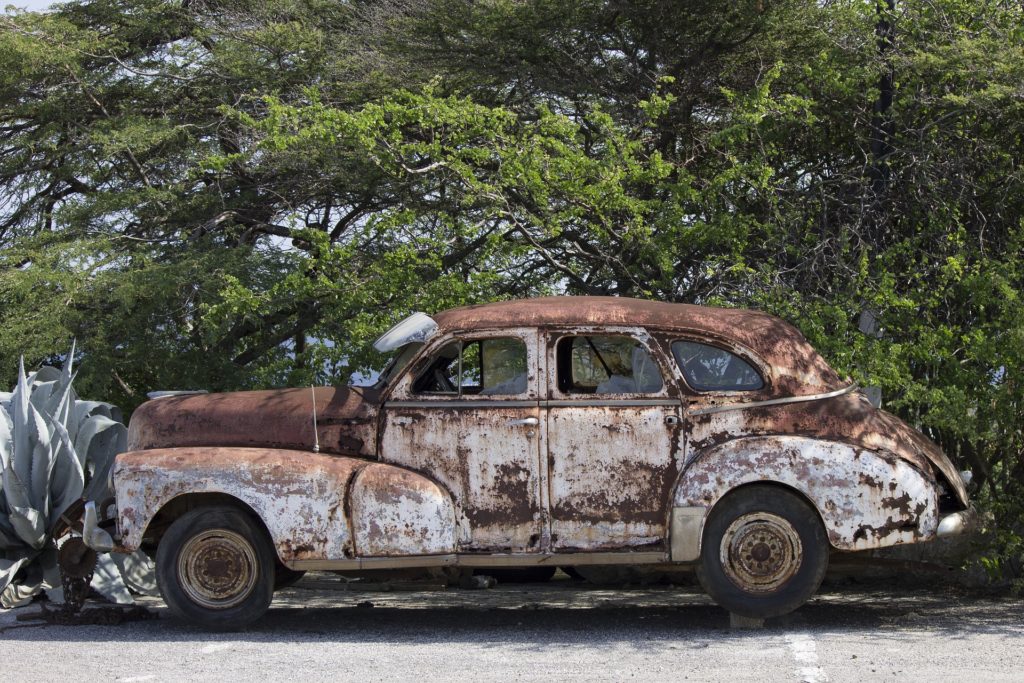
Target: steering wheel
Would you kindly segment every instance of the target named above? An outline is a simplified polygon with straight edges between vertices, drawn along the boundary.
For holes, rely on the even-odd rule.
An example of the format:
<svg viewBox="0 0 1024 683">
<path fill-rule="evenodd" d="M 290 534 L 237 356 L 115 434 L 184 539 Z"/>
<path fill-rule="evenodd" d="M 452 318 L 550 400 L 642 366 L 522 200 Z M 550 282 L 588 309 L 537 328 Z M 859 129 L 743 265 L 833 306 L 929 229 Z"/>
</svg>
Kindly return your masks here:
<svg viewBox="0 0 1024 683">
<path fill-rule="evenodd" d="M 433 371 L 433 376 L 437 386 L 440 391 L 451 392 L 456 392 L 456 389 L 447 375 L 441 367 L 435 367 Z"/>
</svg>

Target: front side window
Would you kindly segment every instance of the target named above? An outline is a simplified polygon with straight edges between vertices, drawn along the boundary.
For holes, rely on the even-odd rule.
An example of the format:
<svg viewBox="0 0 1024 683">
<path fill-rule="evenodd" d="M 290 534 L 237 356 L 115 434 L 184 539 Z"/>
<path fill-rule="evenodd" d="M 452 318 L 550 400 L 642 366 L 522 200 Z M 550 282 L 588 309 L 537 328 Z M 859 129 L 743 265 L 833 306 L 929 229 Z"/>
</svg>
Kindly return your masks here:
<svg viewBox="0 0 1024 683">
<path fill-rule="evenodd" d="M 517 395 L 527 393 L 527 357 L 525 343 L 519 338 L 511 337 L 451 342 L 435 353 L 426 368 L 413 382 L 413 393 L 419 394 L 466 395 Z"/>
<path fill-rule="evenodd" d="M 752 365 L 738 356 L 718 347 L 690 341 L 677 341 L 672 344 L 673 353 L 689 386 L 698 391 L 750 391 L 762 389 L 765 382 Z"/>
<path fill-rule="evenodd" d="M 562 338 L 557 345 L 558 387 L 563 394 L 583 393 L 590 394 L 643 394 L 660 392 L 664 385 L 660 371 L 647 349 L 637 340 L 627 336 L 581 335 Z"/>
</svg>

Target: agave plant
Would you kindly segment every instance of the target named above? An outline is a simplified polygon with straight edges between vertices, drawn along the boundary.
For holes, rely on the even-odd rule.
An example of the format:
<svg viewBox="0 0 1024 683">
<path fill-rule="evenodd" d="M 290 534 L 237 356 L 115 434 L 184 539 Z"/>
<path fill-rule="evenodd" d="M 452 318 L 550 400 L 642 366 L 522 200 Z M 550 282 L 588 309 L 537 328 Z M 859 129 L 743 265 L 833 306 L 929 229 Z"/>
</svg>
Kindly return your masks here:
<svg viewBox="0 0 1024 683">
<path fill-rule="evenodd" d="M 80 400 L 72 389 L 74 345 L 61 371 L 48 366 L 26 376 L 22 358 L 16 387 L 11 393 L 0 392 L 0 583 L 0 605 L 7 607 L 23 605 L 45 589 L 51 602 L 63 602 L 56 546 L 50 532 L 62 513 L 79 498 L 102 501 L 111 495 L 106 481 L 115 456 L 126 448 L 127 432 L 119 409 L 107 403 Z M 103 554 L 98 559 L 92 586 L 114 602 L 133 602 L 126 585 L 141 593 L 155 591 L 153 563 L 144 554 L 127 555 Z"/>
</svg>

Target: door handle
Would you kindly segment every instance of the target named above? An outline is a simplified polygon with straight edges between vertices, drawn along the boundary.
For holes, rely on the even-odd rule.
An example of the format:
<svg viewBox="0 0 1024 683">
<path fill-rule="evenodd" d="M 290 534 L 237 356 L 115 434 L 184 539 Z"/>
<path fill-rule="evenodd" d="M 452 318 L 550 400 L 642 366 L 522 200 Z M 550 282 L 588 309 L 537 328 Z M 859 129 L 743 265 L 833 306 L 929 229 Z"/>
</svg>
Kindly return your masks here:
<svg viewBox="0 0 1024 683">
<path fill-rule="evenodd" d="M 539 425 L 539 419 L 535 417 L 529 417 L 527 418 L 510 420 L 508 423 L 511 426 L 535 426 Z"/>
<path fill-rule="evenodd" d="M 667 415 L 664 419 L 665 425 L 678 425 L 680 422 L 680 418 L 675 415 Z"/>
</svg>

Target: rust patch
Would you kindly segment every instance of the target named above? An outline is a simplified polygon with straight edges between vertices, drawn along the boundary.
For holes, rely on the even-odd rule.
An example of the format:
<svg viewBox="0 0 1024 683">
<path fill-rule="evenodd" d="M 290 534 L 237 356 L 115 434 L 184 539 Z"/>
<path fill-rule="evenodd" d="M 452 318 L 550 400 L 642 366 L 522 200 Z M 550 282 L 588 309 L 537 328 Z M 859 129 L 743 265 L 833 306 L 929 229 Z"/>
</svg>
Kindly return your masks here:
<svg viewBox="0 0 1024 683">
<path fill-rule="evenodd" d="M 129 425 L 129 451 L 171 447 L 216 446 L 254 447 L 312 450 L 314 444 L 313 425 L 313 398 L 315 394 L 319 445 L 322 452 L 374 457 L 375 427 L 379 392 L 373 389 L 320 387 L 311 392 L 309 388 L 168 397 L 146 402 L 136 410 Z"/>
</svg>

